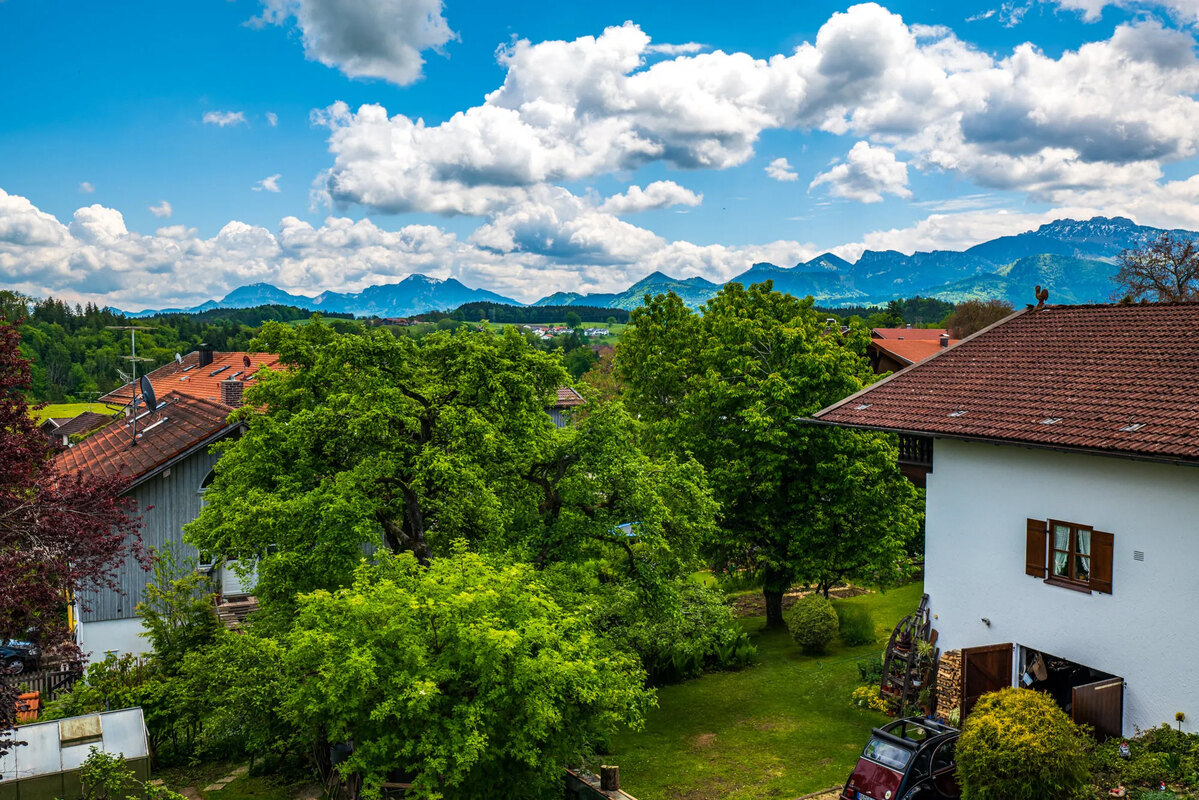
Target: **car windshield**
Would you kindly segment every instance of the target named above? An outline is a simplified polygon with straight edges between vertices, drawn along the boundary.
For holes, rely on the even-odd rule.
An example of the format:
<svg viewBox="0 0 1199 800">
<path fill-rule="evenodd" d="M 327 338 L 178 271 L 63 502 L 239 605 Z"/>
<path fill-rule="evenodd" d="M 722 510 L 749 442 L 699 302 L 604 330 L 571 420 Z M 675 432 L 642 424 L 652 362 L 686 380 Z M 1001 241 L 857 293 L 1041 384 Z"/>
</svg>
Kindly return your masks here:
<svg viewBox="0 0 1199 800">
<path fill-rule="evenodd" d="M 867 745 L 863 752 L 863 756 L 898 771 L 903 771 L 911 757 L 911 752 L 890 742 L 877 738 L 872 738 Z"/>
</svg>

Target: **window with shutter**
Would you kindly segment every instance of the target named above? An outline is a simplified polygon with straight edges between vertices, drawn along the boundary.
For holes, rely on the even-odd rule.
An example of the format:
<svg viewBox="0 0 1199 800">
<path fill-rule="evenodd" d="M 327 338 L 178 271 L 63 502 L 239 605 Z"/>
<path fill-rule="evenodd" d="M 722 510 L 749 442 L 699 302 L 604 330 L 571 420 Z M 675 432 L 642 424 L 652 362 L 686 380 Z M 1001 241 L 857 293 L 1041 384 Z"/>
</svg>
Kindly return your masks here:
<svg viewBox="0 0 1199 800">
<path fill-rule="evenodd" d="M 1056 520 L 1041 521 L 1029 519 L 1027 523 L 1026 542 L 1026 574 L 1042 578 L 1048 583 L 1086 592 L 1112 593 L 1112 566 L 1114 547 L 1114 534 L 1094 530 L 1091 526 Z"/>
</svg>

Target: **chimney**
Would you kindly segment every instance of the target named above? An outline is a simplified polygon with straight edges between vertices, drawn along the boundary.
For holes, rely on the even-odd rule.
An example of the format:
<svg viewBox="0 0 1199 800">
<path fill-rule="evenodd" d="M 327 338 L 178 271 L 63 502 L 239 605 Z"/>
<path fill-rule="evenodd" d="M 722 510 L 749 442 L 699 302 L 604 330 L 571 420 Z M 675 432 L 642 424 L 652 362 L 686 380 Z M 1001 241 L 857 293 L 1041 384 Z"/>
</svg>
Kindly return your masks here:
<svg viewBox="0 0 1199 800">
<path fill-rule="evenodd" d="M 242 396 L 244 385 L 240 380 L 234 379 L 227 379 L 220 382 L 220 399 L 221 403 L 232 408 L 239 408 L 242 404 Z"/>
<path fill-rule="evenodd" d="M 947 348 L 949 344 L 950 338 L 948 333 L 942 333 L 939 338 L 940 348 Z"/>
<path fill-rule="evenodd" d="M 201 344 L 198 350 L 199 358 L 198 363 L 198 367 L 202 368 L 212 364 L 214 357 L 214 351 L 208 344 Z"/>
</svg>

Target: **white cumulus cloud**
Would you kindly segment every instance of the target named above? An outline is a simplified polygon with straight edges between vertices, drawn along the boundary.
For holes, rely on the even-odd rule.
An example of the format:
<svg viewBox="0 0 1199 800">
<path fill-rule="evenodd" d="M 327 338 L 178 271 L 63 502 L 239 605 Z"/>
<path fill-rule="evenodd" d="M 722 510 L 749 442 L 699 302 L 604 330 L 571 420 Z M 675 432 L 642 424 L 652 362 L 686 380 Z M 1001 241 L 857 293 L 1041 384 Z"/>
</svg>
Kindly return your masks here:
<svg viewBox="0 0 1199 800">
<path fill-rule="evenodd" d="M 84 181 L 79 184 L 78 191 L 84 194 L 89 194 L 94 192 L 95 188 L 93 184 L 87 181 Z"/>
<path fill-rule="evenodd" d="M 1095 22 L 1100 19 L 1103 9 L 1109 6 L 1133 9 L 1149 9 L 1160 8 L 1179 21 L 1186 23 L 1199 22 L 1199 3 L 1194 0 L 1053 0 L 1061 9 L 1079 11 L 1085 21 Z"/>
<path fill-rule="evenodd" d="M 799 175 L 794 171 L 787 158 L 781 157 L 773 160 L 765 167 L 765 171 L 769 177 L 777 181 L 784 182 L 796 181 Z"/>
<path fill-rule="evenodd" d="M 278 184 L 281 174 L 275 174 L 259 180 L 256 185 L 252 187 L 252 191 L 265 191 L 275 193 L 281 192 Z"/>
<path fill-rule="evenodd" d="M 422 51 L 439 49 L 456 36 L 443 16 L 442 0 L 263 0 L 263 13 L 254 20 L 259 24 L 285 25 L 291 19 L 299 29 L 307 58 L 338 69 L 349 77 L 379 78 L 398 85 L 408 85 L 420 79 L 424 62 Z"/>
<path fill-rule="evenodd" d="M 94 204 L 77 210 L 68 225 L 38 209 L 25 198 L 0 191 L 0 284 L 40 298 L 53 295 L 74 302 L 96 301 L 128 309 L 194 305 L 251 282 L 268 281 L 289 291 L 314 295 L 326 289 L 356 291 L 371 285 L 393 283 L 415 272 L 439 278 L 456 278 L 469 286 L 487 288 L 522 301 L 531 301 L 555 291 L 619 292 L 656 269 L 678 276 L 701 275 L 715 281 L 728 280 L 759 260 L 791 265 L 818 253 L 812 244 L 786 240 L 740 247 L 672 242 L 596 209 L 592 199 L 575 197 L 563 189 L 545 188 L 532 192 L 524 203 L 477 229 L 468 242 L 438 227 L 414 224 L 387 231 L 370 221 L 330 216 L 318 227 L 293 217 L 283 217 L 276 231 L 234 220 L 208 239 L 183 224 L 160 227 L 151 236 L 128 230 L 119 211 Z"/>
<path fill-rule="evenodd" d="M 163 218 L 170 217 L 172 213 L 172 206 L 168 201 L 162 200 L 158 206 L 149 206 L 148 209 L 155 217 Z"/>
<path fill-rule="evenodd" d="M 672 181 L 655 181 L 645 187 L 631 186 L 623 193 L 609 197 L 599 207 L 600 211 L 617 215 L 665 208 L 677 205 L 696 206 L 702 204 L 702 194 L 698 194 Z"/>
<path fill-rule="evenodd" d="M 840 162 L 827 171 L 819 174 L 810 184 L 809 189 L 827 184 L 831 195 L 864 203 L 882 202 L 884 193 L 906 198 L 911 196 L 911 192 L 907 187 L 908 181 L 907 164 L 898 161 L 893 153 L 884 147 L 872 146 L 867 141 L 858 141 L 849 152 L 844 162 Z"/>
<path fill-rule="evenodd" d="M 506 79 L 481 102 L 434 126 L 370 103 L 355 109 L 339 102 L 313 116 L 328 128 L 333 162 L 320 190 L 335 204 L 359 204 L 389 212 L 491 215 L 523 201 L 529 188 L 633 170 L 652 162 L 680 168 L 728 169 L 750 160 L 763 131 L 777 129 L 815 130 L 866 142 L 856 159 L 823 180 L 834 191 L 860 197 L 906 192 L 905 169 L 944 171 L 986 188 L 1021 191 L 1042 202 L 1062 191 L 1131 190 L 1162 179 L 1164 166 L 1199 154 L 1199 67 L 1190 37 L 1148 19 L 1116 28 L 1111 37 L 1053 57 L 1026 43 L 998 56 L 973 48 L 942 26 L 912 25 L 879 5 L 867 2 L 831 16 L 812 41 L 767 59 L 717 50 L 655 59 L 650 37 L 632 22 L 571 41 L 516 41 L 499 52 Z"/>
<path fill-rule="evenodd" d="M 225 127 L 234 125 L 247 123 L 244 112 L 240 111 L 235 112 L 231 111 L 209 111 L 204 113 L 202 120 L 204 124 L 214 124 L 220 127 Z"/>
</svg>

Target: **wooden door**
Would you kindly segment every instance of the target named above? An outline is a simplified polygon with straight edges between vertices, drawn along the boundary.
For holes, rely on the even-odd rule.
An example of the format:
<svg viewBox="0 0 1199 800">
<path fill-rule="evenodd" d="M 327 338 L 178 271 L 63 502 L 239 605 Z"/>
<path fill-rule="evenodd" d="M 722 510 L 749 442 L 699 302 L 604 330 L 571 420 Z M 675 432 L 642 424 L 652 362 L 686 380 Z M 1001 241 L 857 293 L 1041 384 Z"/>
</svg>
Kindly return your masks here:
<svg viewBox="0 0 1199 800">
<path fill-rule="evenodd" d="M 965 649 L 962 652 L 962 695 L 961 720 L 965 719 L 981 696 L 987 693 L 1011 686 L 1012 682 L 1013 647 L 1011 643 L 1005 643 Z"/>
<path fill-rule="evenodd" d="M 1100 740 L 1122 736 L 1123 696 L 1123 679 L 1117 677 L 1075 687 L 1072 691 L 1072 716 L 1075 723 L 1091 725 Z"/>
</svg>

